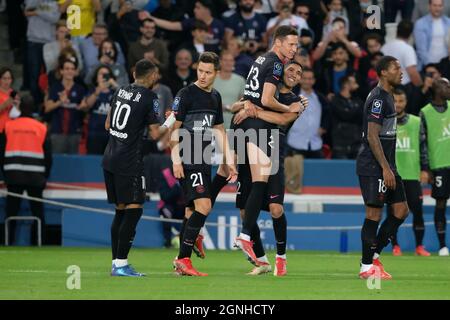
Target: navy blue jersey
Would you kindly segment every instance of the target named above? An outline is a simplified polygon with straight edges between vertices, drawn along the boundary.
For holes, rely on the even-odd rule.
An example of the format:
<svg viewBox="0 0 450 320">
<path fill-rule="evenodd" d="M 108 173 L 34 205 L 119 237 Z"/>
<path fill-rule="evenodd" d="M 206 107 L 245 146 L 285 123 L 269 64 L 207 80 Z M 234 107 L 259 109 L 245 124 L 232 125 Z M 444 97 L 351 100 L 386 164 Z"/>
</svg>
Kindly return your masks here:
<svg viewBox="0 0 450 320">
<path fill-rule="evenodd" d="M 378 85 L 371 91 L 366 100 L 364 107 L 362 142 L 362 148 L 357 159 L 357 174 L 361 176 L 382 176 L 382 169 L 375 157 L 370 147 L 367 139 L 368 123 L 373 122 L 378 123 L 381 127 L 379 137 L 385 157 L 389 164 L 392 171 L 397 175 L 395 162 L 396 140 L 396 114 L 393 96 Z"/>
<path fill-rule="evenodd" d="M 108 113 L 110 109 L 110 102 L 113 96 L 114 92 L 112 89 L 107 92 L 102 92 L 98 95 L 97 99 L 94 104 L 89 111 L 90 112 L 88 125 L 88 129 L 89 133 L 105 133 L 105 123 Z M 94 89 L 91 94 L 96 90 Z"/>
<path fill-rule="evenodd" d="M 255 13 L 252 17 L 248 19 L 243 17 L 240 12 L 237 12 L 225 19 L 225 28 L 232 30 L 235 37 L 238 37 L 245 41 L 249 40 L 262 41 L 262 36 L 266 31 L 267 20 L 261 14 Z"/>
<path fill-rule="evenodd" d="M 74 83 L 70 90 L 66 92 L 69 102 L 68 104 L 64 104 L 50 112 L 51 122 L 51 133 L 58 134 L 77 134 L 81 133 L 81 130 L 84 113 L 77 108 L 85 96 L 86 95 L 86 91 L 83 86 L 79 85 L 78 83 Z M 60 99 L 59 94 L 65 90 L 63 84 L 59 81 L 51 86 L 49 90 L 49 99 L 56 102 Z"/>
<path fill-rule="evenodd" d="M 179 91 L 173 102 L 172 109 L 176 116 L 176 120 L 182 122 L 181 129 L 184 129 L 188 132 L 191 142 L 190 146 L 182 146 L 190 148 L 190 150 L 185 150 L 190 156 L 183 157 L 183 149 L 181 155 L 184 165 L 196 165 L 211 164 L 211 162 L 205 163 L 203 157 L 204 150 L 211 144 L 211 130 L 213 126 L 223 124 L 222 100 L 219 92 L 214 89 L 210 92 L 201 89 L 195 84 L 191 84 Z M 202 142 L 199 146 L 195 144 L 196 139 Z M 180 134 L 180 140 L 182 140 L 182 135 Z M 197 148 L 201 146 L 201 150 Z"/>
<path fill-rule="evenodd" d="M 152 124 L 159 124 L 154 110 L 159 109 L 159 104 L 157 96 L 154 92 L 147 88 L 135 84 L 131 84 L 117 90 L 111 101 L 109 140 L 108 144 L 105 150 L 102 164 L 104 169 L 113 173 L 128 176 L 143 176 L 143 135 L 145 128 Z"/>
</svg>

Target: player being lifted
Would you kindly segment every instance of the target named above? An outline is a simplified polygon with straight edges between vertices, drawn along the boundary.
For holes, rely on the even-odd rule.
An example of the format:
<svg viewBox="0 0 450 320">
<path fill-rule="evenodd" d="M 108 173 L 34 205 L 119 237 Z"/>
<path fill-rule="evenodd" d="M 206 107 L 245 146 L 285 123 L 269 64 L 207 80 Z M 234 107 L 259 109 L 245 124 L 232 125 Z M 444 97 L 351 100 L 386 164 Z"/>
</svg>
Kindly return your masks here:
<svg viewBox="0 0 450 320">
<path fill-rule="evenodd" d="M 225 180 L 234 182 L 237 177 L 236 169 L 230 151 L 223 123 L 222 103 L 220 94 L 212 87 L 219 68 L 219 57 L 215 53 L 205 52 L 200 56 L 197 71 L 198 81 L 179 91 L 174 100 L 172 108 L 176 118 L 170 143 L 172 151 L 173 170 L 175 177 L 181 180 L 186 200 L 186 213 L 180 233 L 180 248 L 178 256 L 173 263 L 176 270 L 179 274 L 195 276 L 204 276 L 208 274 L 199 272 L 193 267 L 190 259 L 194 245 L 201 229 L 212 207 L 211 196 L 211 163 L 212 157 L 211 138 L 212 128 L 216 136 L 216 142 L 220 150 L 224 153 L 229 174 Z"/>
<path fill-rule="evenodd" d="M 363 137 L 362 149 L 357 158 L 357 172 L 366 209 L 366 217 L 361 231 L 362 249 L 362 259 L 359 277 L 365 279 L 372 277 L 391 280 L 392 276 L 385 271 L 380 261 L 379 256 L 408 215 L 408 210 L 402 178 L 397 173 L 395 160 L 396 144 L 396 114 L 392 92 L 395 86 L 401 83 L 402 73 L 399 61 L 392 56 L 385 56 L 377 64 L 376 71 L 380 79 L 378 86 L 373 89 L 368 96 L 364 107 L 363 128 L 362 139 Z M 378 226 L 382 216 L 382 210 L 385 203 L 392 206 L 393 214 L 386 217 L 378 231 Z"/>
<path fill-rule="evenodd" d="M 136 226 L 143 212 L 143 204 L 145 200 L 145 184 L 143 160 L 143 138 L 144 129 L 148 126 L 151 137 L 157 139 L 168 130 L 165 126 L 160 127 L 155 111 L 159 109 L 159 104 L 157 96 L 151 89 L 157 80 L 158 74 L 154 64 L 146 60 L 141 60 L 136 63 L 135 70 L 133 74 L 135 82 L 117 90 L 111 100 L 111 108 L 104 127 L 109 131 L 109 140 L 105 150 L 102 164 L 104 171 L 106 189 L 109 202 L 116 204 L 116 212 L 111 226 L 112 266 L 111 276 L 126 276 L 139 277 L 145 275 L 135 271 L 132 266 L 128 264 L 128 255 L 134 239 Z"/>
<path fill-rule="evenodd" d="M 256 132 L 256 142 L 253 138 L 245 142 L 245 156 L 238 154 L 239 162 L 244 158 L 251 173 L 251 186 L 245 208 L 245 214 L 240 235 L 235 239 L 235 243 L 256 265 L 260 265 L 252 248 L 251 234 L 260 213 L 263 198 L 266 192 L 267 182 L 271 173 L 271 150 L 274 146 L 272 131 L 277 129 L 275 125 L 258 118 L 247 118 L 234 129 L 244 129 L 245 135 Z M 269 52 L 259 57 L 254 63 L 247 77 L 243 100 L 249 100 L 254 104 L 266 110 L 281 112 L 297 112 L 301 109 L 298 103 L 287 105 L 280 103 L 275 97 L 277 87 L 283 77 L 283 63 L 287 62 L 294 57 L 298 44 L 298 35 L 296 29 L 289 26 L 280 26 L 274 33 L 273 47 Z"/>
<path fill-rule="evenodd" d="M 239 124 L 249 116 L 279 125 L 279 155 L 275 159 L 278 163 L 279 170 L 275 174 L 270 176 L 268 181 L 266 193 L 263 202 L 262 209 L 270 212 L 272 217 L 277 249 L 274 274 L 276 276 L 283 276 L 287 274 L 286 261 L 287 229 L 287 221 L 284 212 L 284 197 L 285 187 L 284 170 L 285 138 L 289 129 L 298 116 L 298 113 L 281 113 L 270 111 L 266 111 L 254 105 L 249 106 L 248 110 L 243 110 L 244 104 L 251 104 L 249 100 L 241 102 L 235 103 L 232 110 L 234 112 L 239 111 L 234 118 L 234 123 Z M 308 103 L 307 98 L 296 95 L 291 90 L 300 83 L 302 72 L 302 66 L 296 62 L 288 62 L 284 67 L 283 81 L 279 88 L 278 101 L 283 104 L 290 105 L 295 103 L 302 104 L 301 110 L 307 107 Z M 251 176 L 247 166 L 243 164 L 239 164 L 238 187 L 236 199 L 236 207 L 240 209 L 241 217 L 243 220 L 245 216 L 245 207 L 251 186 Z M 261 265 L 255 267 L 248 275 L 257 275 L 267 273 L 271 271 L 271 266 L 264 250 L 260 235 L 260 231 L 257 222 L 252 230 L 251 237 L 255 254 Z"/>
</svg>

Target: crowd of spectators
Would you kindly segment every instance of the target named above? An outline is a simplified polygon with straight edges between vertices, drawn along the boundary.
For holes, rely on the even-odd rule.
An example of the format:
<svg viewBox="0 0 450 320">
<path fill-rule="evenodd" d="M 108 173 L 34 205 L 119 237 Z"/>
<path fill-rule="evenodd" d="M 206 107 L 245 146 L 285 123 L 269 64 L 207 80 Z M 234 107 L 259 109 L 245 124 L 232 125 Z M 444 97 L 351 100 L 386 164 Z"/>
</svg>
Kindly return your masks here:
<svg viewBox="0 0 450 320">
<path fill-rule="evenodd" d="M 295 91 L 310 98 L 310 106 L 293 126 L 287 141 L 291 153 L 313 158 L 330 157 L 342 159 L 355 159 L 360 144 L 361 118 L 363 105 L 368 93 L 378 83 L 374 65 L 384 55 L 391 55 L 399 59 L 404 73 L 403 82 L 409 101 L 407 112 L 417 114 L 430 100 L 429 90 L 433 81 L 441 76 L 450 77 L 450 2 L 441 0 L 227 0 L 6 0 L 9 19 L 10 46 L 16 56 L 23 58 L 23 90 L 29 90 L 37 104 L 37 111 L 49 125 L 53 152 L 102 154 L 108 137 L 103 126 L 109 107 L 109 99 L 116 88 L 132 81 L 132 67 L 140 59 L 144 58 L 156 63 L 160 72 L 160 81 L 154 89 L 161 102 L 160 121 L 171 105 L 173 97 L 182 88 L 196 80 L 196 61 L 203 51 L 214 51 L 220 55 L 222 71 L 213 86 L 222 94 L 225 122 L 230 123 L 229 106 L 242 97 L 246 77 L 255 58 L 270 50 L 272 33 L 279 25 L 291 25 L 297 28 L 300 36 L 298 52 L 295 57 L 304 67 L 302 84 Z M 2 70 L 0 85 L 0 127 L 7 120 L 14 101 L 11 97 L 13 75 L 11 70 Z M 366 22 L 371 19 L 374 11 L 367 11 L 372 4 L 381 7 L 380 29 L 371 29 Z M 392 37 L 387 36 L 386 22 L 396 23 L 396 34 Z M 78 28 L 72 28 L 75 14 L 80 14 Z M 72 4 L 79 6 L 80 10 L 70 10 Z"/>
</svg>

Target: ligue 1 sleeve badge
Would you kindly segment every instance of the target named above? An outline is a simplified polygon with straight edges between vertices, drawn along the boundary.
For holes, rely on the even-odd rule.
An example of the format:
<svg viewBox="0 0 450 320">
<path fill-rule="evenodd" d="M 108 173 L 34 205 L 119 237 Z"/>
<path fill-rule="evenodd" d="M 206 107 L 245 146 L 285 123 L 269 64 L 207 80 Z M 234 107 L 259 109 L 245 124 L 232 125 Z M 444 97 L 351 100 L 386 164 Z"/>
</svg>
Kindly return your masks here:
<svg viewBox="0 0 450 320">
<path fill-rule="evenodd" d="M 380 114 L 381 112 L 383 101 L 381 100 L 375 99 L 372 104 L 372 107 L 371 112 L 376 114 Z"/>
</svg>

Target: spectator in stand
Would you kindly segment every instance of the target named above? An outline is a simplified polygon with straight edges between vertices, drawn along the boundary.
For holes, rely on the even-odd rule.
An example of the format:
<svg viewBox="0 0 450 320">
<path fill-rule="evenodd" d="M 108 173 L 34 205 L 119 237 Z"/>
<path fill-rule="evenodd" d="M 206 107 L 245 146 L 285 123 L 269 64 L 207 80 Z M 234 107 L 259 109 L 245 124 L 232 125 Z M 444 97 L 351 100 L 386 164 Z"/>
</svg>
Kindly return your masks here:
<svg viewBox="0 0 450 320">
<path fill-rule="evenodd" d="M 86 91 L 83 86 L 77 84 L 74 80 L 77 70 L 77 64 L 70 60 L 66 60 L 60 67 L 60 72 L 63 78 L 50 87 L 48 97 L 45 102 L 43 111 L 51 116 L 50 132 L 51 134 L 52 149 L 54 153 L 59 153 L 74 154 L 78 153 L 81 134 L 81 130 L 84 113 L 80 109 L 84 108 Z"/>
<path fill-rule="evenodd" d="M 334 44 L 338 42 L 342 42 L 345 46 L 347 50 L 353 57 L 358 58 L 362 57 L 362 53 L 357 42 L 349 41 L 347 36 L 346 29 L 346 24 L 345 20 L 340 17 L 338 17 L 333 20 L 332 25 L 332 30 L 327 36 L 323 37 L 321 42 L 319 42 L 316 48 L 313 53 L 312 57 L 315 62 L 321 59 L 326 63 L 329 59 L 331 55 L 331 51 Z"/>
<path fill-rule="evenodd" d="M 148 52 L 150 50 L 154 52 L 154 58 L 152 62 L 156 64 L 163 72 L 167 71 L 169 63 L 169 53 L 167 49 L 166 45 L 162 40 L 155 38 L 156 26 L 153 20 L 147 18 L 141 21 L 141 26 L 140 28 L 141 36 L 138 41 L 131 43 L 129 48 L 128 55 L 128 65 L 133 66 L 140 60 L 144 57 L 144 52 Z"/>
<path fill-rule="evenodd" d="M 303 17 L 297 16 L 296 13 L 293 13 L 294 5 L 294 0 L 278 0 L 276 10 L 277 8 L 278 15 L 269 20 L 267 24 L 267 31 L 266 35 L 269 41 L 271 39 L 273 34 L 278 27 L 284 25 L 288 25 L 297 28 L 299 35 L 302 29 L 309 29 L 308 25 L 306 21 Z M 269 48 L 271 45 L 269 42 Z"/>
<path fill-rule="evenodd" d="M 222 51 L 220 58 L 220 72 L 216 78 L 214 82 L 213 86 L 220 94 L 222 98 L 222 102 L 224 123 L 224 128 L 230 128 L 231 119 L 233 115 L 231 112 L 231 107 L 235 102 L 240 100 L 243 97 L 245 85 L 245 79 L 237 74 L 233 73 L 234 67 L 234 63 L 235 65 L 233 54 L 227 51 Z"/>
<path fill-rule="evenodd" d="M 328 11 L 324 23 L 323 32 L 322 36 L 327 37 L 329 33 L 334 30 L 333 22 L 336 18 L 340 18 L 344 21 L 345 25 L 345 33 L 349 35 L 349 20 L 346 8 L 342 5 L 342 0 L 331 0 L 327 6 Z"/>
<path fill-rule="evenodd" d="M 211 12 L 211 8 L 213 7 L 212 1 L 208 0 L 197 0 L 195 3 L 194 14 L 194 18 L 186 19 L 182 21 L 170 21 L 159 19 L 153 16 L 147 16 L 154 20 L 157 26 L 163 29 L 175 31 L 191 31 L 194 24 L 195 20 L 200 20 L 204 22 L 208 27 L 208 31 L 207 44 L 213 46 L 214 52 L 220 52 L 220 44 L 223 39 L 224 35 L 224 25 L 222 21 L 213 17 Z"/>
<path fill-rule="evenodd" d="M 408 85 L 406 89 L 408 96 L 412 91 L 411 83 L 415 87 L 422 85 L 422 80 L 417 68 L 417 58 L 415 50 L 408 42 L 413 29 L 413 24 L 409 21 L 403 20 L 398 24 L 397 31 L 397 38 L 386 43 L 381 50 L 385 56 L 387 55 L 392 56 L 399 60 L 403 74 L 402 85 Z"/>
<path fill-rule="evenodd" d="M 331 100 L 334 95 L 339 93 L 341 89 L 340 86 L 340 79 L 349 74 L 354 74 L 354 71 L 352 67 L 349 63 L 349 55 L 344 44 L 339 42 L 334 44 L 331 55 L 332 63 L 331 67 L 327 69 L 322 73 L 321 78 L 319 89 L 322 93 L 327 95 L 328 99 Z"/>
<path fill-rule="evenodd" d="M 129 83 L 128 74 L 124 66 L 119 64 L 117 61 L 117 56 L 118 52 L 117 47 L 113 41 L 109 39 L 105 39 L 99 46 L 98 59 L 100 63 L 92 68 L 92 69 L 87 71 L 87 74 L 85 78 L 85 82 L 89 83 L 93 77 L 94 72 L 99 65 L 105 65 L 109 67 L 112 71 L 117 82 L 120 86 L 124 86 Z"/>
<path fill-rule="evenodd" d="M 359 60 L 358 73 L 358 79 L 360 79 L 361 92 L 362 96 L 367 96 L 370 91 L 373 87 L 373 83 L 378 82 L 378 77 L 375 70 L 375 64 L 379 57 L 382 56 L 381 50 L 383 43 L 383 38 L 377 33 L 370 33 L 365 36 L 363 41 L 363 45 L 364 49 L 362 56 Z"/>
<path fill-rule="evenodd" d="M 450 79 L 450 33 L 449 31 L 447 40 L 448 48 L 448 52 L 447 57 L 443 58 L 439 63 L 438 67 L 443 77 Z"/>
<path fill-rule="evenodd" d="M 198 59 L 201 54 L 206 51 L 212 51 L 216 48 L 214 46 L 207 44 L 208 30 L 208 26 L 204 22 L 200 20 L 196 20 L 193 25 L 191 31 L 192 38 L 182 43 L 178 49 L 186 49 L 190 51 L 192 56 L 194 66 L 192 68 L 196 69 Z"/>
<path fill-rule="evenodd" d="M 11 69 L 3 66 L 0 70 L 0 133 L 3 132 L 6 122 L 10 120 L 10 113 L 13 105 L 17 105 L 20 101 L 20 96 L 12 87 L 14 80 L 13 74 Z"/>
<path fill-rule="evenodd" d="M 173 96 L 171 90 L 168 86 L 165 85 L 160 83 L 160 81 L 162 77 L 161 73 L 158 69 L 158 78 L 157 82 L 153 86 L 152 90 L 158 97 L 159 104 L 159 108 L 158 112 L 155 111 L 159 120 L 161 124 L 163 124 L 165 120 L 165 115 L 166 111 L 171 110 L 171 108 L 173 100 Z"/>
<path fill-rule="evenodd" d="M 54 41 L 54 34 L 55 26 L 59 18 L 60 14 L 57 2 L 48 0 L 27 0 L 25 3 L 25 9 L 24 14 L 28 20 L 27 36 L 26 55 L 26 60 L 24 66 L 24 80 L 28 80 L 24 82 L 24 88 L 29 88 L 36 104 L 43 102 L 43 96 L 38 86 L 38 81 L 41 70 L 44 63 L 43 56 L 43 48 L 44 44 Z"/>
<path fill-rule="evenodd" d="M 152 12 L 152 16 L 160 19 L 174 22 L 182 20 L 184 15 L 184 11 L 177 5 L 170 0 L 159 0 L 159 6 Z M 166 41 L 170 52 L 174 52 L 179 43 L 184 42 L 184 37 L 182 33 L 159 28 L 157 31 L 157 34 L 160 39 Z"/>
<path fill-rule="evenodd" d="M 444 0 L 429 0 L 429 11 L 430 13 L 416 21 L 414 28 L 414 35 L 418 61 L 418 69 L 421 70 L 423 66 L 429 63 L 439 63 L 441 59 L 447 56 L 448 52 L 447 47 L 447 38 L 450 28 L 450 18 L 444 15 Z"/>
<path fill-rule="evenodd" d="M 300 154 L 307 158 L 323 158 L 322 147 L 323 142 L 322 137 L 326 132 L 329 126 L 328 103 L 326 98 L 321 94 L 313 89 L 316 80 L 312 69 L 304 68 L 301 83 L 301 89 L 300 94 L 308 99 L 309 103 L 308 107 L 294 123 L 291 128 L 288 134 L 287 141 L 290 155 Z"/>
<path fill-rule="evenodd" d="M 313 45 L 314 40 L 312 31 L 309 29 L 302 29 L 300 34 L 299 35 L 299 48 L 305 49 L 309 54 L 312 51 Z"/>
<path fill-rule="evenodd" d="M 225 49 L 230 52 L 233 56 L 235 61 L 235 65 L 234 72 L 242 77 L 246 79 L 249 72 L 254 61 L 254 59 L 252 58 L 244 52 L 243 53 L 244 47 L 244 42 L 236 37 L 232 37 L 226 44 Z"/>
<path fill-rule="evenodd" d="M 412 21 L 416 21 L 420 18 L 428 14 L 429 12 L 429 8 L 430 2 L 425 0 L 416 0 L 416 1 L 412 17 Z M 448 1 L 444 1 L 444 12 L 445 16 L 450 17 L 450 2 Z"/>
<path fill-rule="evenodd" d="M 259 49 L 264 50 L 267 46 L 265 34 L 267 21 L 263 15 L 255 12 L 254 8 L 255 0 L 239 0 L 238 5 L 234 13 L 225 19 L 225 42 L 229 41 L 234 36 L 238 37 L 243 40 L 247 51 L 251 54 L 255 54 Z"/>
<path fill-rule="evenodd" d="M 176 69 L 169 73 L 169 76 L 165 79 L 164 79 L 163 83 L 170 87 L 173 97 L 178 93 L 178 91 L 185 87 L 191 83 L 197 81 L 196 72 L 192 68 L 192 56 L 189 50 L 185 49 L 180 49 L 176 54 L 175 59 L 175 63 Z"/>
<path fill-rule="evenodd" d="M 77 26 L 71 29 L 71 35 L 74 43 L 78 45 L 91 33 L 92 29 L 96 22 L 96 15 L 102 10 L 101 4 L 101 0 L 58 0 L 60 7 L 60 13 L 63 14 L 67 13 L 67 21 L 78 21 L 81 23 Z M 71 12 L 67 9 L 72 5 L 78 6 L 79 10 Z M 81 15 L 78 17 L 72 17 L 75 15 Z"/>
<path fill-rule="evenodd" d="M 71 47 L 74 49 L 78 61 L 79 71 L 82 72 L 83 68 L 83 62 L 81 58 L 80 50 L 76 44 L 72 43 L 69 29 L 67 27 L 67 23 L 64 19 L 57 22 L 56 31 L 56 40 L 45 44 L 43 48 L 43 56 L 45 63 L 47 73 L 57 68 L 58 62 L 58 58 L 62 50 L 67 47 Z"/>
<path fill-rule="evenodd" d="M 332 157 L 335 159 L 356 159 L 361 142 L 361 121 L 363 114 L 363 101 L 358 97 L 354 95 L 359 86 L 354 75 L 347 75 L 340 79 L 341 88 L 339 93 L 335 95 L 330 105 L 331 113 L 331 129 L 332 151 Z"/>
<path fill-rule="evenodd" d="M 384 1 L 384 7 L 386 18 L 386 23 L 392 23 L 396 22 L 397 13 L 400 12 L 402 20 L 409 20 L 411 21 L 414 8 L 415 5 L 414 0 L 390 0 L 388 1 Z"/>
<path fill-rule="evenodd" d="M 91 34 L 81 42 L 80 46 L 80 50 L 82 54 L 82 58 L 84 65 L 84 70 L 91 70 L 95 66 L 99 64 L 98 55 L 100 45 L 104 40 L 108 39 L 108 30 L 106 24 L 96 24 L 93 28 Z M 118 55 L 117 62 L 122 65 L 125 65 L 125 58 L 120 46 L 116 42 L 115 44 L 118 51 Z"/>
<path fill-rule="evenodd" d="M 57 59 L 57 63 L 55 68 L 49 71 L 47 75 L 48 79 L 48 83 L 47 88 L 43 88 L 46 95 L 48 94 L 48 88 L 52 86 L 56 82 L 60 81 L 62 78 L 60 71 L 60 67 L 64 61 L 70 60 L 74 62 L 78 67 L 78 59 L 76 51 L 70 46 L 68 46 L 62 49 Z M 80 73 L 77 68 L 75 75 L 75 79 L 74 81 L 84 87 L 86 86 L 83 79 L 80 77 Z"/>
<path fill-rule="evenodd" d="M 408 99 L 407 111 L 409 114 L 418 115 L 420 111 L 423 107 L 431 102 L 431 88 L 434 82 L 435 81 L 442 77 L 442 75 L 438 68 L 438 65 L 430 63 L 426 65 L 423 69 L 423 85 L 419 88 L 410 93 L 410 97 Z"/>
<path fill-rule="evenodd" d="M 110 104 L 111 99 L 118 86 L 112 71 L 108 66 L 104 66 L 100 65 L 95 71 L 92 81 L 92 88 L 86 98 L 86 102 L 80 109 L 89 113 L 88 124 L 87 147 L 87 154 L 103 154 L 108 142 L 109 134 L 105 129 L 105 124 L 108 113 L 111 107 Z"/>
<path fill-rule="evenodd" d="M 296 53 L 294 57 L 294 60 L 299 63 L 302 67 L 312 68 L 312 65 L 310 56 L 307 51 L 303 48 L 299 48 Z"/>
</svg>

